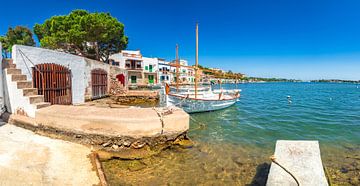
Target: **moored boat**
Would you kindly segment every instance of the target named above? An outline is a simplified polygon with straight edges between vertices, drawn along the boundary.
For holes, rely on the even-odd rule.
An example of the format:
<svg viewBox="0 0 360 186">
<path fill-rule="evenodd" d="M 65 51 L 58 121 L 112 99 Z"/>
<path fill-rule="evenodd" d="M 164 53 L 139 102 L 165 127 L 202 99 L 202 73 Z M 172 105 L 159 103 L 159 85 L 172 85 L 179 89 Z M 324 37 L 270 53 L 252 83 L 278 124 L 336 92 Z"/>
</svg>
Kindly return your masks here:
<svg viewBox="0 0 360 186">
<path fill-rule="evenodd" d="M 221 92 L 219 93 L 215 93 L 213 91 L 209 92 L 199 93 L 195 99 L 195 94 L 177 93 L 168 93 L 167 96 L 167 105 L 169 106 L 174 105 L 172 106 L 177 106 L 183 108 L 186 112 L 191 113 L 202 112 L 213 111 L 223 109 L 229 107 L 237 102 L 237 101 L 240 97 L 240 91 L 235 92 L 235 94 L 229 94 Z"/>
<path fill-rule="evenodd" d="M 171 91 L 170 85 L 166 85 L 166 100 L 167 106 L 175 106 L 183 108 L 186 112 L 191 113 L 213 111 L 223 109 L 229 107 L 237 102 L 240 97 L 240 90 L 236 89 L 232 90 L 221 90 L 223 89 L 215 90 L 211 90 L 211 87 L 198 87 L 198 25 L 196 25 L 196 54 L 195 77 L 195 81 L 194 88 L 190 87 L 186 87 L 180 88 L 177 81 L 176 84 L 176 91 Z M 177 65 L 176 74 L 178 81 L 178 69 L 179 65 L 178 52 L 178 47 L 176 47 L 176 61 Z"/>
</svg>

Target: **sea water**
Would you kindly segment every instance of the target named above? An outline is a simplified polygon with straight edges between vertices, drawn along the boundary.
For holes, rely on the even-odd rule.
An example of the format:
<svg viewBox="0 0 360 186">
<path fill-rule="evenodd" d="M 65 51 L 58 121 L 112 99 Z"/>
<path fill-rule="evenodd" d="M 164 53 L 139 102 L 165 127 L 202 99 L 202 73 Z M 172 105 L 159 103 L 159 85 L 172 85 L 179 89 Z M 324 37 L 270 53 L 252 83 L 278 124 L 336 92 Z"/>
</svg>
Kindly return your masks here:
<svg viewBox="0 0 360 186">
<path fill-rule="evenodd" d="M 194 142 L 193 148 L 180 148 L 176 147 L 168 149 L 155 156 L 141 160 L 112 160 L 103 163 L 106 174 L 110 183 L 116 185 L 216 185 L 265 185 L 270 165 L 269 157 L 274 153 L 276 140 L 318 140 L 320 144 L 321 154 L 326 173 L 331 183 L 342 185 L 360 185 L 360 89 L 358 84 L 332 83 L 250 83 L 235 85 L 223 85 L 222 88 L 242 88 L 241 97 L 235 105 L 223 110 L 204 113 L 192 114 L 188 135 Z M 137 167 L 133 169 L 128 167 Z"/>
</svg>

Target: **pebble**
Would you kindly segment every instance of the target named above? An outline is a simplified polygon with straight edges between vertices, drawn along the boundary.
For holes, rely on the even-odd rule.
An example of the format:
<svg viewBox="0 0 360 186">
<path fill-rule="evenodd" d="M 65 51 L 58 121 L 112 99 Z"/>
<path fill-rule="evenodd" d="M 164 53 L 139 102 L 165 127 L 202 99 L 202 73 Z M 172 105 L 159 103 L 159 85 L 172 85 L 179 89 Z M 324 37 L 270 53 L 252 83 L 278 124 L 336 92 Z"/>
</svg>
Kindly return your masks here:
<svg viewBox="0 0 360 186">
<path fill-rule="evenodd" d="M 119 146 L 114 144 L 113 146 L 112 144 L 112 148 L 116 150 L 120 147 Z"/>
</svg>

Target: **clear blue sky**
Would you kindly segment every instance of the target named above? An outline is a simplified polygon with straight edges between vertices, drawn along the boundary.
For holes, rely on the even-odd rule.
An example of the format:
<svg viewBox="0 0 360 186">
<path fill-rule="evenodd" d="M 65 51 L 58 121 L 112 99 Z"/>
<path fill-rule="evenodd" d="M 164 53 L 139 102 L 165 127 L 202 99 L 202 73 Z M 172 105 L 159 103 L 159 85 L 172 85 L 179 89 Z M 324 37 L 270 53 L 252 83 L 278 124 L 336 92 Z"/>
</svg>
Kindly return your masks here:
<svg viewBox="0 0 360 186">
<path fill-rule="evenodd" d="M 351 79 L 360 80 L 360 1 L 356 0 L 262 0 L 228 0 L 214 1 L 174 0 L 168 1 L 149 0 L 145 1 L 95 0 L 30 0 L 2 1 L 0 15 L 0 35 L 4 34 L 9 26 L 23 25 L 31 27 L 36 23 L 41 23 L 46 19 L 54 15 L 68 14 L 72 9 L 85 9 L 91 11 L 102 11 L 109 12 L 125 25 L 125 31 L 129 38 L 129 49 L 140 49 L 144 55 L 169 59 L 173 59 L 175 55 L 175 43 L 180 44 L 180 57 L 194 63 L 195 45 L 195 23 L 199 21 L 200 64 L 211 67 L 217 67 L 247 74 L 251 76 L 296 78 L 306 80 L 311 79 L 330 78 Z"/>
</svg>

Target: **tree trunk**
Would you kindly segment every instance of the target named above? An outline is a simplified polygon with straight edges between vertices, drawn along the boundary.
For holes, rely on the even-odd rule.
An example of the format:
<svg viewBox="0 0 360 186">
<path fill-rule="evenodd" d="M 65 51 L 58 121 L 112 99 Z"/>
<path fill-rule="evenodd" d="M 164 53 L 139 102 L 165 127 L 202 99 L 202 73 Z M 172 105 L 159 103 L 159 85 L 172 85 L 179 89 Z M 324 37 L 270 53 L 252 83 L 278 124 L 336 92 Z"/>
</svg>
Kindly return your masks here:
<svg viewBox="0 0 360 186">
<path fill-rule="evenodd" d="M 94 42 L 96 55 L 96 60 L 100 60 L 99 51 L 99 49 L 98 42 Z"/>
</svg>

